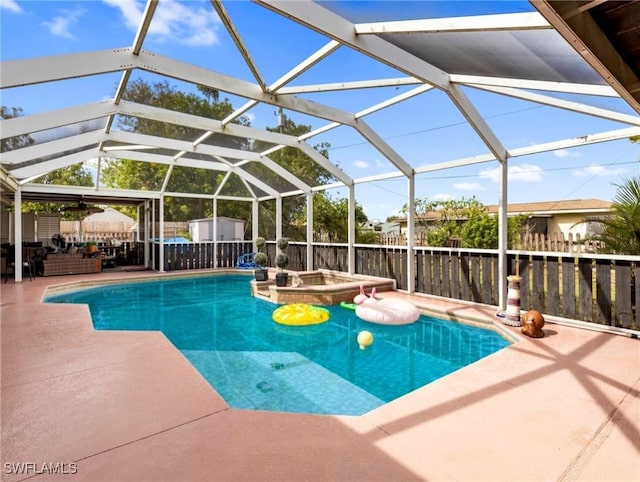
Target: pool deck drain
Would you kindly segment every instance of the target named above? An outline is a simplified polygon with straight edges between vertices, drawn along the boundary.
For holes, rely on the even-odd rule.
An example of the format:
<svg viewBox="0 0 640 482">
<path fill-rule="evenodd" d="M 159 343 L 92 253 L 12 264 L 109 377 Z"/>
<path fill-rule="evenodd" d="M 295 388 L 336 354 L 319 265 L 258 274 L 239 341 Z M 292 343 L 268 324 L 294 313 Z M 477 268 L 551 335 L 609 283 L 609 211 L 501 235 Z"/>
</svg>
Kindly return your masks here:
<svg viewBox="0 0 640 482">
<path fill-rule="evenodd" d="M 34 480 L 50 480 L 42 471 L 44 462 L 59 463 L 59 470 L 73 466 L 73 480 L 104 480 L 329 481 L 448 480 L 471 481 L 558 480 L 585 481 L 636 481 L 640 468 L 640 342 L 629 338 L 548 323 L 543 339 L 527 339 L 360 417 L 277 413 L 231 409 L 162 334 L 154 332 L 98 332 L 93 330 L 86 306 L 41 304 L 47 285 L 81 280 L 128 279 L 141 273 L 102 273 L 93 275 L 64 276 L 0 285 L 2 345 L 2 481 L 22 480 L 40 473 Z M 447 314 L 495 322 L 495 307 L 457 304 L 435 299 L 428 305 Z M 518 339 L 518 329 L 504 328 Z"/>
</svg>

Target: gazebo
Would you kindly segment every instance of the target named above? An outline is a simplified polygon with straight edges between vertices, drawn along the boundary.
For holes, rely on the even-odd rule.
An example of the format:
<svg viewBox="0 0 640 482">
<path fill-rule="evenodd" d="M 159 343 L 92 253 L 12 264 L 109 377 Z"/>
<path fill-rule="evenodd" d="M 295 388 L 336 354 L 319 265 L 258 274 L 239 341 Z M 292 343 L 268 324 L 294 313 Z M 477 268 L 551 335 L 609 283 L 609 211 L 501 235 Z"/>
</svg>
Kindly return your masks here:
<svg viewBox="0 0 640 482">
<path fill-rule="evenodd" d="M 533 1 L 518 11 L 497 11 L 484 14 L 459 12 L 458 16 L 424 15 L 426 2 L 394 2 L 384 18 L 374 18 L 359 2 L 210 2 L 203 5 L 209 15 L 216 17 L 236 46 L 238 65 L 200 57 L 196 61 L 189 46 L 183 48 L 184 57 L 172 57 L 146 47 L 164 2 L 149 0 L 131 39 L 108 38 L 104 49 L 16 59 L 6 51 L 0 67 L 0 86 L 4 94 L 34 86 L 51 86 L 59 92 L 74 88 L 76 78 L 92 78 L 96 83 L 118 79 L 115 95 L 105 100 L 98 89 L 92 102 L 2 120 L 2 143 L 27 134 L 37 141 L 32 145 L 2 152 L 0 174 L 3 205 L 15 204 L 15 244 L 21 244 L 21 204 L 26 201 L 44 201 L 139 205 L 139 223 L 159 222 L 159 242 L 163 243 L 163 200 L 167 197 L 189 197 L 211 201 L 215 216 L 219 199 L 252 203 L 253 239 L 257 237 L 259 203 L 276 200 L 276 238 L 282 235 L 282 198 L 304 195 L 307 208 L 307 257 L 311 266 L 313 235 L 313 193 L 329 189 L 343 189 L 349 200 L 348 270 L 353 273 L 355 262 L 355 217 L 356 187 L 392 179 L 404 179 L 408 218 L 407 251 L 412 251 L 416 187 L 424 176 L 434 172 L 491 162 L 499 168 L 499 274 L 506 280 L 508 168 L 516 159 L 546 152 L 620 140 L 640 135 L 640 61 L 634 49 L 640 23 L 640 2 Z M 470 142 L 463 156 L 431 160 L 426 141 L 424 158 L 410 158 L 377 127 L 382 117 L 394 118 L 403 104 L 446 109 L 465 122 Z M 493 98 L 508 98 L 549 109 L 549 123 L 559 111 L 601 120 L 610 128 L 528 145 L 507 145 L 503 138 L 504 128 L 497 129 L 477 105 Z M 244 102 L 227 118 L 211 119 L 125 100 L 125 91 L 136 71 L 220 91 Z M 124 190 L 105 187 L 97 176 L 96 186 L 86 187 L 41 184 L 37 179 L 57 169 L 79 163 L 94 162 L 98 172 L 108 159 L 125 159 L 169 165 L 166 177 L 158 190 Z M 312 142 L 330 140 L 333 133 L 346 133 L 348 139 L 359 139 L 389 165 L 386 172 L 361 177 L 313 149 Z M 233 123 L 239 117 L 265 108 L 306 120 L 314 126 L 309 134 L 294 136 Z M 285 147 L 297 148 L 336 180 L 328 185 L 310 185 L 272 160 L 269 155 Z M 290 56 L 265 75 L 252 49 L 257 37 L 271 38 L 282 23 L 296 23 L 306 50 L 291 39 L 279 39 L 277 56 Z M 174 169 L 201 168 L 224 173 L 224 180 L 214 193 L 173 192 L 169 187 Z M 202 132 L 197 138 L 171 139 L 118 129 L 118 118 L 129 117 L 187 126 Z M 273 147 L 260 152 L 239 150 L 208 142 L 213 133 L 264 142 Z M 305 84 L 305 73 L 329 65 L 343 67 L 340 78 L 334 74 L 323 83 Z M 247 196 L 229 196 L 223 186 L 237 178 L 246 188 Z M 405 269 L 409 294 L 415 290 L 414 264 L 409 260 Z M 266 168 L 280 180 L 270 185 L 259 176 Z M 344 100 L 348 97 L 357 98 L 362 106 L 355 110 Z M 369 67 L 356 73 L 347 68 L 359 62 Z M 505 307 L 506 286 L 500 285 L 499 303 Z M 146 229 L 146 257 L 150 257 L 150 231 Z M 598 99 L 605 99 L 616 108 L 598 107 Z M 312 51 L 296 62 L 301 50 Z M 260 19 L 260 27 L 252 28 L 252 19 Z M 21 265 L 20 250 L 16 250 L 16 265 Z M 83 8 L 94 9 L 97 4 L 87 3 Z"/>
</svg>

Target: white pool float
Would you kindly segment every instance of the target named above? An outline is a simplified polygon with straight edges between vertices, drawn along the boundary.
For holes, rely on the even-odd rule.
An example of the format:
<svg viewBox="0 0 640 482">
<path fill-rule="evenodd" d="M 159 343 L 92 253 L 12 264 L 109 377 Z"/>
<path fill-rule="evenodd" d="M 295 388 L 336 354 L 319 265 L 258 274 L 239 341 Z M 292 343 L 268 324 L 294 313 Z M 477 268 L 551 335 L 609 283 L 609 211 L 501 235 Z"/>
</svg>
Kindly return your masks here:
<svg viewBox="0 0 640 482">
<path fill-rule="evenodd" d="M 362 297 L 363 290 L 361 288 L 361 294 L 355 297 L 353 302 L 357 304 L 355 312 L 358 317 L 366 321 L 374 323 L 390 325 L 404 325 L 413 323 L 417 321 L 420 315 L 418 308 L 414 305 L 406 301 L 395 299 L 383 299 L 379 300 L 375 298 L 375 288 L 372 289 L 371 297 Z"/>
</svg>

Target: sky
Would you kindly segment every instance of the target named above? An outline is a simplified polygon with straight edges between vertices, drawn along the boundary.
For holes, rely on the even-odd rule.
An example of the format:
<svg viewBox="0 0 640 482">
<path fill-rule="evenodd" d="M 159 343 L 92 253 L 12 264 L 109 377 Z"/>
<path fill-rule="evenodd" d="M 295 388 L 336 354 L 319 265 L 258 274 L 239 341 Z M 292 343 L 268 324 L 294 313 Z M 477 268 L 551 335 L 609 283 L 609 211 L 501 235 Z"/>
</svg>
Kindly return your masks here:
<svg viewBox="0 0 640 482">
<path fill-rule="evenodd" d="M 3 61 L 131 46 L 145 5 L 141 0 L 45 1 L 0 0 L 0 56 Z M 508 201 L 512 203 L 588 199 L 612 200 L 624 178 L 639 175 L 640 144 L 622 140 L 510 159 Z M 488 149 L 443 92 L 435 89 L 378 113 L 363 118 L 413 168 L 488 153 Z M 248 81 L 255 81 L 209 2 L 161 0 L 143 49 L 205 67 Z M 488 93 L 470 88 L 463 89 L 507 150 L 627 127 L 626 125 Z M 266 82 L 270 84 L 329 41 L 325 38 L 245 0 L 223 3 Z M 351 20 L 359 22 L 533 11 L 529 2 L 342 1 L 325 3 Z M 2 106 L 21 108 L 26 115 L 112 98 L 120 74 L 106 74 L 97 76 L 0 91 Z M 494 162 L 438 171 L 416 176 L 416 198 L 429 200 L 475 198 L 488 205 L 498 203 L 498 163 Z M 310 144 L 329 142 L 329 158 L 354 179 L 395 171 L 387 159 L 351 128 L 341 127 L 309 140 Z M 405 76 L 344 47 L 293 81 L 291 86 Z M 356 185 L 356 199 L 370 219 L 384 219 L 397 213 L 406 202 L 407 180 L 398 178 Z M 308 95 L 309 99 L 355 113 L 410 89 L 410 86 Z M 563 98 L 625 113 L 634 113 L 621 99 L 588 96 L 568 95 Z M 262 128 L 278 124 L 275 107 L 262 105 L 247 113 L 253 127 Z M 284 112 L 296 122 L 319 128 L 328 122 L 297 113 Z M 247 100 L 222 92 L 236 108 Z M 171 78 L 171 85 L 193 92 L 193 86 Z M 133 77 L 156 81 L 160 77 L 137 71 Z M 347 196 L 344 188 L 330 191 L 335 198 Z"/>
</svg>

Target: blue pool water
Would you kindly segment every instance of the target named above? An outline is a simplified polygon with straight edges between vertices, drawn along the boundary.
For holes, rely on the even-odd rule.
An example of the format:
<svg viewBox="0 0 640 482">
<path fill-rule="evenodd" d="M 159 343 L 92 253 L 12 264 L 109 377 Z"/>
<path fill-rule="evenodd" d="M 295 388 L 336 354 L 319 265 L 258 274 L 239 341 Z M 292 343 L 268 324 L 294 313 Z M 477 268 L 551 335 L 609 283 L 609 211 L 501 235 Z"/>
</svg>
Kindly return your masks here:
<svg viewBox="0 0 640 482">
<path fill-rule="evenodd" d="M 354 312 L 337 306 L 330 306 L 331 317 L 328 323 L 304 327 L 289 327 L 274 323 L 270 316 L 278 306 L 250 296 L 249 277 L 245 275 L 221 275 L 159 280 L 104 286 L 46 297 L 47 302 L 89 304 L 95 329 L 103 330 L 160 330 L 171 341 L 229 404 L 233 408 L 310 413 L 360 415 L 507 346 L 509 342 L 493 331 L 424 316 L 412 325 L 388 326 L 373 324 L 360 320 Z M 369 330 L 374 336 L 374 345 L 364 350 L 359 349 L 356 339 L 360 330 Z"/>
</svg>

